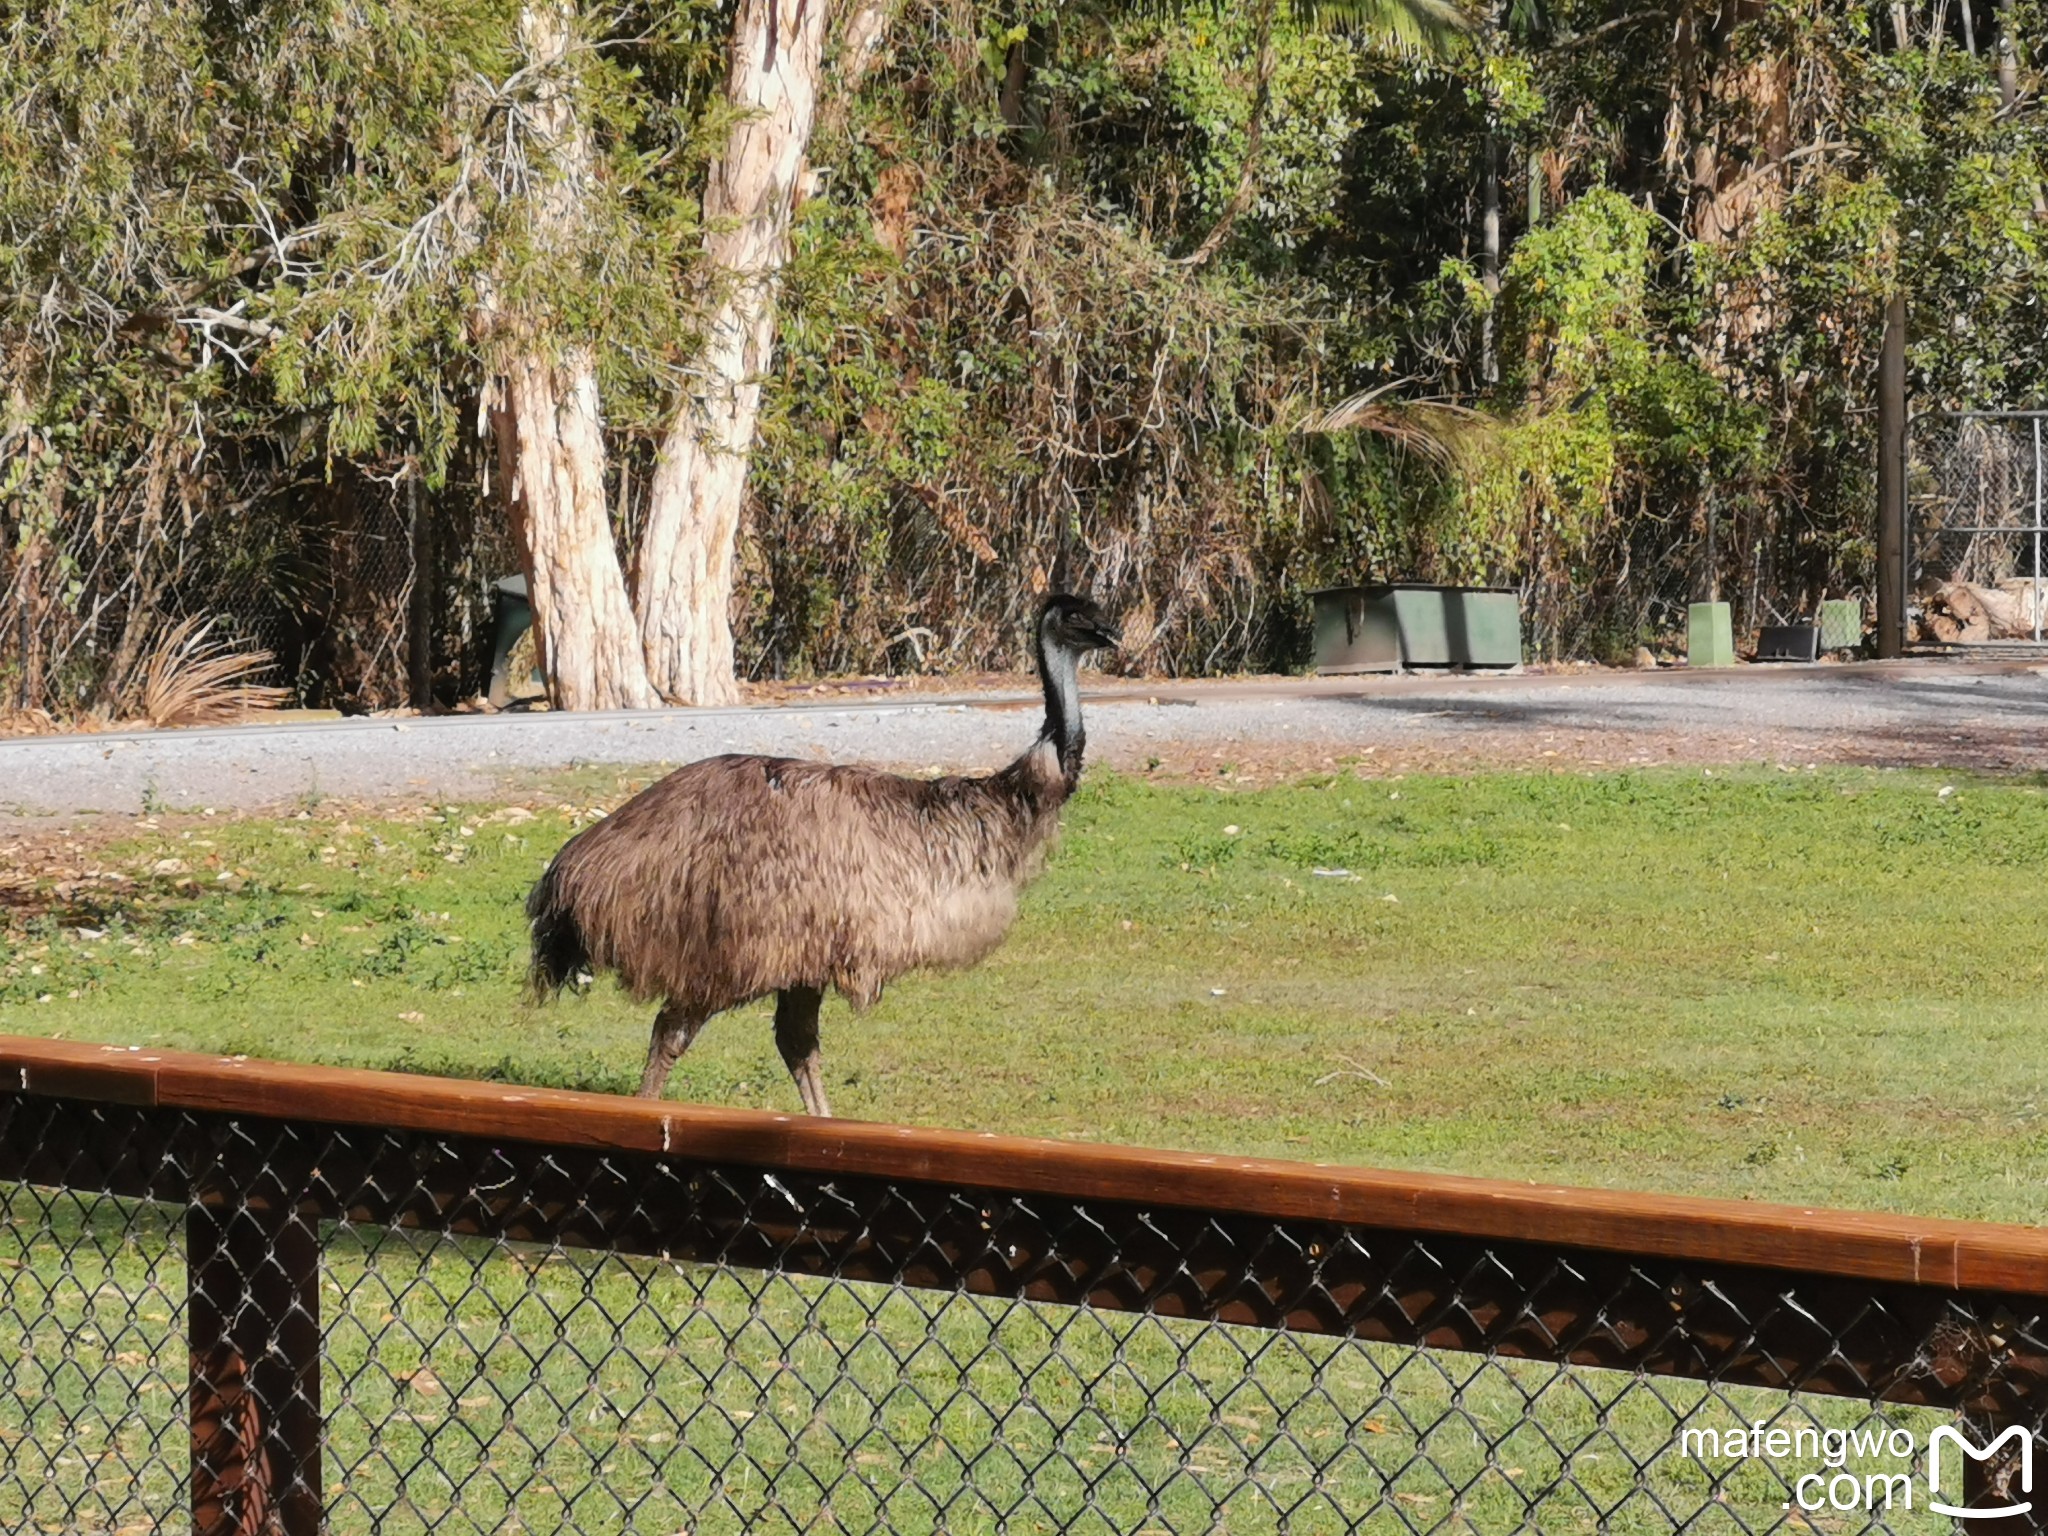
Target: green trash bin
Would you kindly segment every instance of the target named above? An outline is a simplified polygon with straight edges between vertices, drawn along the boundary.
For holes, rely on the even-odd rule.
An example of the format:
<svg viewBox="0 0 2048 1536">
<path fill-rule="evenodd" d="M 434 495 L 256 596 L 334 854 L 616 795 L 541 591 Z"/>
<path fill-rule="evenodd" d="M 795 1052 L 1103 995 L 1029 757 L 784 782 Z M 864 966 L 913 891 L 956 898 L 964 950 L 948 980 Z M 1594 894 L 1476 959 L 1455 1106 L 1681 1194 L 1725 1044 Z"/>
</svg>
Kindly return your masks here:
<svg viewBox="0 0 2048 1536">
<path fill-rule="evenodd" d="M 1688 666 L 1696 668 L 1733 666 L 1734 662 L 1731 607 L 1726 602 L 1692 603 L 1689 609 L 1688 642 Z"/>
<path fill-rule="evenodd" d="M 514 699 L 514 681 L 510 675 L 511 651 L 532 624 L 532 614 L 526 577 L 515 575 L 492 583 L 493 616 L 492 651 L 487 698 L 492 707 L 502 708 Z M 530 694 L 539 674 L 523 680 L 522 694 Z"/>
<path fill-rule="evenodd" d="M 1820 649 L 1824 652 L 1859 648 L 1863 641 L 1863 607 L 1860 601 L 1852 599 L 1823 600 L 1820 605 Z"/>
</svg>

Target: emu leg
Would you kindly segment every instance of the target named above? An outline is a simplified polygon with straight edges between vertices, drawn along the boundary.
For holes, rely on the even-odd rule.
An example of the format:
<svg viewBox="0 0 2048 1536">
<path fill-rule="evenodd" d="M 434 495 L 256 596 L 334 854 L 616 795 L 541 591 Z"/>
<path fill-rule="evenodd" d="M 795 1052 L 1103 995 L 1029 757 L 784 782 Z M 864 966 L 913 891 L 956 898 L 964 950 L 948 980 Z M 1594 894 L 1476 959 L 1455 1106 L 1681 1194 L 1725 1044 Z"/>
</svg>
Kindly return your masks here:
<svg viewBox="0 0 2048 1536">
<path fill-rule="evenodd" d="M 819 1048 L 818 1016 L 823 995 L 819 988 L 795 987 L 778 991 L 775 1024 L 776 1044 L 795 1083 L 806 1112 L 818 1117 L 831 1117 L 823 1086 Z"/>
<path fill-rule="evenodd" d="M 705 1021 L 704 1017 L 696 1015 L 672 1003 L 665 1003 L 654 1020 L 650 1046 L 639 1094 L 642 1098 L 657 1098 L 661 1096 L 670 1072 L 678 1059 L 689 1047 Z"/>
</svg>

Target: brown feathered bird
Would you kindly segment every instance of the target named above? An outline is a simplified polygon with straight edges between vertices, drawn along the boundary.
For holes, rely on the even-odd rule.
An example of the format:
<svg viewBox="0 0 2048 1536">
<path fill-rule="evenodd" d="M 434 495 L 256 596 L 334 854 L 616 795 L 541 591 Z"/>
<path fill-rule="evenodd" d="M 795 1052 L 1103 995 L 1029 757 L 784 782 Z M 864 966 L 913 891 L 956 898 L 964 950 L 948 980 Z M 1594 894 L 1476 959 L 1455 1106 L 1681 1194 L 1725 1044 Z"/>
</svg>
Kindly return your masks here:
<svg viewBox="0 0 2048 1536">
<path fill-rule="evenodd" d="M 1016 917 L 1018 892 L 1037 872 L 1081 772 L 1085 742 L 1076 673 L 1084 654 L 1117 644 L 1109 618 L 1086 598 L 1055 594 L 1040 609 L 1035 638 L 1047 715 L 1037 740 L 1011 764 L 987 776 L 914 779 L 874 769 L 751 755 L 718 756 L 680 768 L 562 846 L 529 897 L 535 991 L 544 998 L 587 975 L 611 970 L 636 999 L 661 998 L 639 1094 L 658 1097 L 675 1063 L 712 1015 L 774 993 L 776 1043 L 809 1113 L 830 1115 L 820 1071 L 818 1017 L 824 990 L 834 987 L 859 1010 L 875 1002 L 891 979 L 915 969 L 971 966 L 999 944 Z"/>
</svg>

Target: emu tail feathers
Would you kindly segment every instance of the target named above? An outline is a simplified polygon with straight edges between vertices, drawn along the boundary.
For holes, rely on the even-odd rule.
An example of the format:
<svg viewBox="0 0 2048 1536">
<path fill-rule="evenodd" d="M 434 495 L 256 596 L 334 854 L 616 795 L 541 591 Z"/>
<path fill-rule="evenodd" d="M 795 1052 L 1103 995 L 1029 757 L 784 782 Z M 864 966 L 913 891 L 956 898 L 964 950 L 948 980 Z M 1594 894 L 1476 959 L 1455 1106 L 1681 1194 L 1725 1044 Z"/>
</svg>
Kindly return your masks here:
<svg viewBox="0 0 2048 1536">
<path fill-rule="evenodd" d="M 532 955 L 529 982 L 535 996 L 544 1001 L 587 975 L 590 965 L 588 942 L 561 887 L 559 859 L 550 865 L 530 894 L 525 908 L 531 925 Z"/>
</svg>

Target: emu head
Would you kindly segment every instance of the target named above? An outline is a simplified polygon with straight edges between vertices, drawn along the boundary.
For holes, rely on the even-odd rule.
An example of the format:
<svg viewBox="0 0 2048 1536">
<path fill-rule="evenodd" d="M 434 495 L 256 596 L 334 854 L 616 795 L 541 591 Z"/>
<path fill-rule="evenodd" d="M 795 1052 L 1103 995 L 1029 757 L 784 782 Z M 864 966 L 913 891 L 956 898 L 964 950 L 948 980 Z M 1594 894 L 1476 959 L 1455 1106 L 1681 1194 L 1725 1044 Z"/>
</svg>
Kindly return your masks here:
<svg viewBox="0 0 2048 1536">
<path fill-rule="evenodd" d="M 1039 615 L 1038 634 L 1041 650 L 1049 655 L 1063 653 L 1076 658 L 1093 650 L 1117 648 L 1120 638 L 1118 627 L 1098 605 L 1088 598 L 1057 592 L 1046 599 Z"/>
</svg>

